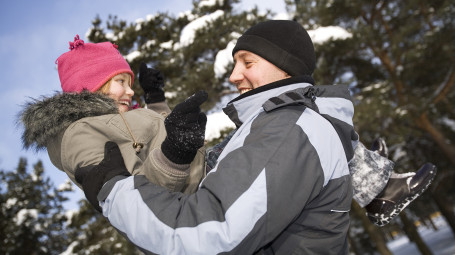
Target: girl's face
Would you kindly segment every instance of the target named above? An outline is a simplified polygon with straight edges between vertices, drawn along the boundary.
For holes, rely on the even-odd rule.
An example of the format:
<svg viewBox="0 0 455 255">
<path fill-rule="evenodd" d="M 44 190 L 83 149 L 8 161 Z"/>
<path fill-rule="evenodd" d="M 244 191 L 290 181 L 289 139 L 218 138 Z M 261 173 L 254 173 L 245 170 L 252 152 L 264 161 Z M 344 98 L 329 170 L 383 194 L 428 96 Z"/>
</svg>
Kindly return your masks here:
<svg viewBox="0 0 455 255">
<path fill-rule="evenodd" d="M 117 75 L 112 78 L 110 84 L 109 89 L 107 92 L 108 96 L 116 101 L 120 113 L 121 112 L 126 112 L 130 109 L 134 92 L 131 88 L 131 79 L 130 75 L 126 73 L 121 74 Z"/>
<path fill-rule="evenodd" d="M 237 88 L 240 94 L 242 94 L 251 90 L 276 81 L 284 79 L 290 77 L 287 73 L 283 71 L 271 63 L 259 56 L 251 52 L 243 50 L 241 50 L 235 53 L 234 58 L 235 65 L 231 75 L 229 79 Z"/>
</svg>

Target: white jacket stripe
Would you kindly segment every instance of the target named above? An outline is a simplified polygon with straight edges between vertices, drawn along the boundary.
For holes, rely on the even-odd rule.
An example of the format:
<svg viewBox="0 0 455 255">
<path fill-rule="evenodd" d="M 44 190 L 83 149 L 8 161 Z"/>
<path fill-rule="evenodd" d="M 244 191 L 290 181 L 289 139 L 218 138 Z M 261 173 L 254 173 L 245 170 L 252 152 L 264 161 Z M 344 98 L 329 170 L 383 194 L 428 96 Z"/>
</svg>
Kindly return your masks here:
<svg viewBox="0 0 455 255">
<path fill-rule="evenodd" d="M 324 174 L 324 186 L 331 180 L 349 174 L 348 166 L 346 161 L 341 159 L 345 159 L 345 152 L 340 139 L 332 125 L 323 117 L 311 109 L 307 108 L 302 114 L 297 123 L 307 135 L 310 142 L 317 152 Z M 311 122 L 311 126 L 307 124 Z"/>
<path fill-rule="evenodd" d="M 326 114 L 334 117 L 352 126 L 353 124 L 352 117 L 354 113 L 354 107 L 351 101 L 343 98 L 325 97 L 318 97 L 315 102 L 319 109 L 319 114 Z"/>
</svg>

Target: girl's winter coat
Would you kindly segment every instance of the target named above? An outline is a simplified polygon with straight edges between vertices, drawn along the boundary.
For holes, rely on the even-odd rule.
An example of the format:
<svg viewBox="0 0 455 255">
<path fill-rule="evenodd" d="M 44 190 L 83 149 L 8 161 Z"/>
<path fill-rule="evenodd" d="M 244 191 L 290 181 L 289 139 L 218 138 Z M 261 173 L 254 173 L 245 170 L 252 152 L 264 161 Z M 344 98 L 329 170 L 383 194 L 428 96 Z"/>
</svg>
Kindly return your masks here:
<svg viewBox="0 0 455 255">
<path fill-rule="evenodd" d="M 65 172 L 75 184 L 74 173 L 77 168 L 86 166 L 99 164 L 104 157 L 104 144 L 108 141 L 112 141 L 118 144 L 128 170 L 134 175 L 144 175 L 151 181 L 172 191 L 178 191 L 186 193 L 194 192 L 204 175 L 204 148 L 200 149 L 190 167 L 173 164 L 161 153 L 160 146 L 166 135 L 163 115 L 149 109 L 137 109 L 119 114 L 115 102 L 106 96 L 98 93 L 83 92 L 79 94 L 65 93 L 59 93 L 50 97 L 45 97 L 28 103 L 20 115 L 24 130 L 22 138 L 25 148 L 47 149 L 51 162 L 59 169 Z M 139 152 L 133 147 L 134 142 L 141 145 Z"/>
</svg>

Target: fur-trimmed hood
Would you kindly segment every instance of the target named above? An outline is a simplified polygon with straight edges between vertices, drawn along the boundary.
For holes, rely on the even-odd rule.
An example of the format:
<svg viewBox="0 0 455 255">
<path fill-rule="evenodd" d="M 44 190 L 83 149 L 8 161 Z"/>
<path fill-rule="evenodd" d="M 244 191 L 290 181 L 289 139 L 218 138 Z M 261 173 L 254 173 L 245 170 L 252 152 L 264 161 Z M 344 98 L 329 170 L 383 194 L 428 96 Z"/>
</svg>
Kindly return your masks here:
<svg viewBox="0 0 455 255">
<path fill-rule="evenodd" d="M 22 142 L 25 149 L 33 148 L 37 150 L 46 148 L 50 139 L 54 138 L 69 127 L 74 122 L 83 118 L 103 115 L 108 114 L 118 113 L 118 109 L 114 100 L 102 94 L 84 91 L 78 94 L 72 93 L 63 93 L 59 92 L 52 96 L 47 97 L 45 96 L 39 99 L 33 99 L 25 104 L 18 117 L 18 124 L 23 126 Z"/>
</svg>

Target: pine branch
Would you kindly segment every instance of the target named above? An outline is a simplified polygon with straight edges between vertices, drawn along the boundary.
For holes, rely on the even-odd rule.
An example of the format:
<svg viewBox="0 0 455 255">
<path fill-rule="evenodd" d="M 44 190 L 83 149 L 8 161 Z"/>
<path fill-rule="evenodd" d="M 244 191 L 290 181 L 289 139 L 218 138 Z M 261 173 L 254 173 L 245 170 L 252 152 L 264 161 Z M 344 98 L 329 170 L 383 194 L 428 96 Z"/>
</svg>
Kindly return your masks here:
<svg viewBox="0 0 455 255">
<path fill-rule="evenodd" d="M 455 69 L 453 66 L 451 70 L 448 74 L 445 80 L 441 85 L 436 91 L 435 94 L 435 96 L 431 102 L 435 104 L 446 98 L 446 96 L 454 85 L 455 83 Z"/>
</svg>

